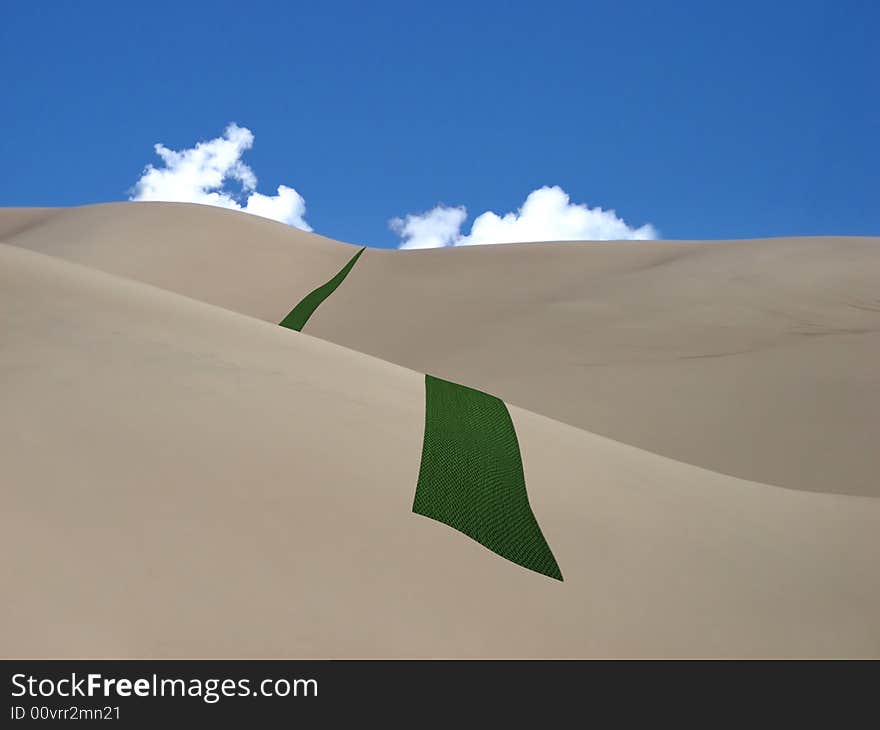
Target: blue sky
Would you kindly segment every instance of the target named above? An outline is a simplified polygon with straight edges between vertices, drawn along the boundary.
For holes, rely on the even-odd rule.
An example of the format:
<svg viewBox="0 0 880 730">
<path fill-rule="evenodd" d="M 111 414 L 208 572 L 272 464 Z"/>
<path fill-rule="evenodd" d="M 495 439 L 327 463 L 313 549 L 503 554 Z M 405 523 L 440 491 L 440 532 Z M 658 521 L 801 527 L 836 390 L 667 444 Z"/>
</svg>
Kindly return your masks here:
<svg viewBox="0 0 880 730">
<path fill-rule="evenodd" d="M 819 234 L 880 235 L 880 103 L 876 41 L 880 4 L 872 2 L 635 1 L 582 2 L 248 2 L 20 2 L 6 6 L 0 36 L 3 124 L 0 139 L 0 206 L 71 205 L 127 199 L 148 163 L 162 166 L 153 144 L 181 150 L 220 136 L 231 121 L 253 132 L 253 145 L 241 158 L 259 178 L 255 189 L 270 196 L 283 184 L 305 197 L 307 223 L 319 233 L 353 242 L 394 247 L 400 240 L 388 220 L 433 209 L 438 203 L 468 208 L 462 235 L 484 211 L 515 212 L 533 190 L 560 185 L 573 204 L 614 209 L 633 229 L 650 224 L 665 238 L 723 238 Z"/>
</svg>

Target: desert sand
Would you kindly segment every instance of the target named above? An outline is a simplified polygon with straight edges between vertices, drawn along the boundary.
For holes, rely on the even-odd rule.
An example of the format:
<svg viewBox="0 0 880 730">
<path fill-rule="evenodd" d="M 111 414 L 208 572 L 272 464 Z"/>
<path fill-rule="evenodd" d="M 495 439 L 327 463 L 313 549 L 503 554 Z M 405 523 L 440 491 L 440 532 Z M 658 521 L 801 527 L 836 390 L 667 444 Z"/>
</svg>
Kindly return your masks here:
<svg viewBox="0 0 880 730">
<path fill-rule="evenodd" d="M 727 242 L 552 243 L 406 252 L 367 250 L 349 276 L 299 333 L 275 325 L 300 298 L 334 274 L 358 249 L 244 214 L 192 205 L 143 203 L 64 209 L 0 209 L 0 477 L 4 509 L 0 515 L 0 655 L 7 657 L 758 657 L 880 656 L 880 489 L 878 483 L 880 312 L 880 241 L 870 239 L 779 239 Z M 517 431 L 531 506 L 566 578 L 561 583 L 516 566 L 443 524 L 411 513 L 424 425 L 424 371 L 486 390 L 506 399 Z"/>
<path fill-rule="evenodd" d="M 305 330 L 321 338 L 414 369 L 486 390 L 512 403 L 609 438 L 730 475 L 796 489 L 880 496 L 880 367 L 880 238 L 802 238 L 747 241 L 645 241 L 508 245 L 408 252 L 367 249 L 350 279 L 312 317 Z M 337 272 L 357 249 L 263 219 L 214 208 L 172 203 L 146 203 L 49 210 L 0 209 L 0 240 L 137 280 L 271 322 L 278 323 L 302 295 Z"/>
</svg>

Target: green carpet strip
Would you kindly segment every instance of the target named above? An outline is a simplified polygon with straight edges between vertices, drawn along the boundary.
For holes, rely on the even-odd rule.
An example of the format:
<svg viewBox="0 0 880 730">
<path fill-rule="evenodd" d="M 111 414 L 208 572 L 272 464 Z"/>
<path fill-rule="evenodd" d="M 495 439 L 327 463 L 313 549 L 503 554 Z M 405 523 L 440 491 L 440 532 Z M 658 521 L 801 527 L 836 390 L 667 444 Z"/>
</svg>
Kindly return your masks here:
<svg viewBox="0 0 880 730">
<path fill-rule="evenodd" d="M 323 301 L 335 291 L 351 270 L 365 249 L 361 248 L 337 274 L 327 282 L 310 293 L 297 304 L 291 312 L 281 321 L 280 325 L 294 330 L 301 331 L 310 317 Z"/>
<path fill-rule="evenodd" d="M 562 581 L 562 574 L 534 516 L 528 500 L 519 446 L 511 417 L 503 400 L 482 392 L 426 374 L 426 420 L 421 465 L 413 507 L 414 512 L 441 522 L 467 535 L 499 555 L 526 568 Z"/>
</svg>

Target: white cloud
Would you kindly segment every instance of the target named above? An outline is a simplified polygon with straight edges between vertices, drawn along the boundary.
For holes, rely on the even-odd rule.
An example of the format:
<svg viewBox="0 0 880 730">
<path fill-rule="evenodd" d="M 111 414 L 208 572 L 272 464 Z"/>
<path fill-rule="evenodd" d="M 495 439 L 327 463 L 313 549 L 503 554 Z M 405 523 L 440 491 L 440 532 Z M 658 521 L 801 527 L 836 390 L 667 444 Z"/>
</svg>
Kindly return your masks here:
<svg viewBox="0 0 880 730">
<path fill-rule="evenodd" d="M 241 158 L 244 152 L 252 147 L 255 138 L 250 130 L 232 123 L 227 126 L 222 136 L 208 141 L 199 142 L 192 148 L 174 151 L 161 144 L 154 145 L 154 149 L 164 163 L 164 167 L 158 169 L 149 163 L 132 191 L 131 200 L 142 201 L 166 201 L 199 203 L 243 211 L 285 223 L 307 231 L 312 230 L 305 220 L 305 201 L 295 189 L 284 185 L 278 186 L 276 195 L 270 196 L 256 192 L 257 179 L 253 171 Z M 226 183 L 235 180 L 241 185 L 241 192 L 235 195 L 226 189 Z M 244 198 L 244 205 L 237 200 Z"/>
<path fill-rule="evenodd" d="M 389 222 L 390 227 L 404 239 L 399 247 L 403 249 L 414 248 L 433 248 L 447 246 L 460 235 L 459 231 L 467 216 L 466 208 L 462 207 L 449 207 L 440 205 L 422 214 L 408 214 L 405 219 L 395 218 Z"/>
<path fill-rule="evenodd" d="M 462 234 L 461 229 L 467 216 L 465 207 L 452 208 L 441 205 L 424 213 L 407 215 L 405 219 L 397 218 L 390 220 L 390 227 L 402 237 L 400 248 L 429 248 L 451 246 L 521 242 L 595 240 L 654 239 L 659 234 L 650 223 L 634 229 L 618 216 L 615 211 L 573 203 L 563 189 L 557 186 L 545 186 L 530 193 L 520 209 L 500 216 L 489 210 L 474 219 L 469 235 Z"/>
</svg>

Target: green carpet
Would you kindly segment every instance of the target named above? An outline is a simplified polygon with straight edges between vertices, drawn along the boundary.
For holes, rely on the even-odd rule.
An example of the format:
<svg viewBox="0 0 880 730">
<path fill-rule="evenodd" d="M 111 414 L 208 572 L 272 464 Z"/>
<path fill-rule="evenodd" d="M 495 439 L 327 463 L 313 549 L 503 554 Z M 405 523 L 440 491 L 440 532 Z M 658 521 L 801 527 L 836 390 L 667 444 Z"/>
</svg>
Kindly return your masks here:
<svg viewBox="0 0 880 730">
<path fill-rule="evenodd" d="M 294 308 L 280 323 L 280 325 L 294 330 L 301 331 L 310 317 L 323 301 L 335 291 L 351 270 L 365 249 L 361 248 L 341 270 L 330 280 L 314 290 L 305 297 Z"/>
<path fill-rule="evenodd" d="M 421 465 L 413 507 L 415 513 L 437 520 L 467 535 L 499 555 L 526 568 L 562 581 L 561 572 L 534 516 L 528 500 L 519 446 L 511 418 L 504 401 L 485 393 L 426 374 L 426 419 Z"/>
</svg>

